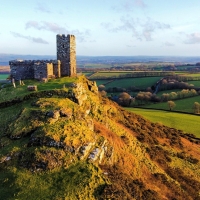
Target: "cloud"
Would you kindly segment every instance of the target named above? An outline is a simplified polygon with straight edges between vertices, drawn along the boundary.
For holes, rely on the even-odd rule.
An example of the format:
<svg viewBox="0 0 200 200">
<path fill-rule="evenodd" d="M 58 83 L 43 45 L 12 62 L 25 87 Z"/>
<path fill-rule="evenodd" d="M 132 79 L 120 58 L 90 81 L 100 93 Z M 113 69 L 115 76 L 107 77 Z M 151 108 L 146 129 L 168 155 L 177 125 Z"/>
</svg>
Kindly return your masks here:
<svg viewBox="0 0 200 200">
<path fill-rule="evenodd" d="M 40 23 L 39 23 L 36 21 L 28 21 L 25 26 L 26 29 L 33 28 L 39 30 L 45 30 L 50 31 L 56 33 L 61 33 L 59 34 L 67 32 L 66 28 L 59 26 L 58 24 L 49 22 L 43 21 Z"/>
<path fill-rule="evenodd" d="M 174 44 L 169 42 L 165 42 L 164 45 L 169 47 L 176 46 Z"/>
<path fill-rule="evenodd" d="M 62 26 L 61 26 L 56 23 L 55 23 L 44 21 L 39 22 L 35 21 L 28 21 L 25 26 L 26 29 L 35 28 L 33 29 L 40 30 L 44 30 L 52 32 L 58 34 L 72 34 L 76 35 L 77 40 L 80 42 L 86 42 L 90 35 L 90 30 L 88 29 L 81 31 L 77 29 L 71 30 Z"/>
<path fill-rule="evenodd" d="M 142 0 L 134 0 L 134 4 L 139 7 L 144 8 L 148 6 L 143 2 L 145 1 Z"/>
<path fill-rule="evenodd" d="M 197 33 L 186 34 L 186 40 L 183 42 L 186 44 L 199 44 L 200 42 L 200 32 L 195 32 Z"/>
<path fill-rule="evenodd" d="M 49 43 L 41 38 L 37 38 L 29 36 L 25 36 L 19 33 L 14 32 L 10 32 L 14 37 L 18 38 L 22 38 L 26 39 L 35 43 L 48 44 L 49 44 Z"/>
<path fill-rule="evenodd" d="M 135 48 L 137 46 L 131 45 L 126 45 L 126 47 L 131 48 Z"/>
<path fill-rule="evenodd" d="M 122 31 L 131 32 L 133 37 L 134 37 L 139 40 L 141 40 L 152 41 L 153 33 L 158 30 L 162 30 L 169 29 L 171 28 L 169 24 L 162 23 L 158 21 L 153 20 L 150 18 L 148 18 L 144 20 L 142 20 L 138 18 L 135 19 L 128 16 L 129 17 L 121 17 L 120 21 L 120 25 L 114 25 L 111 23 L 101 23 L 101 26 L 105 28 L 107 30 L 111 32 L 118 32 Z"/>
<path fill-rule="evenodd" d="M 171 28 L 169 24 L 162 23 L 157 21 L 155 21 L 150 18 L 149 17 L 146 21 L 146 22 L 140 24 L 141 26 L 142 28 L 143 26 L 143 35 L 142 33 L 143 37 L 147 40 L 145 41 L 152 41 L 152 35 L 156 30 L 161 29 L 159 30 L 169 29 Z"/>
<path fill-rule="evenodd" d="M 40 3 L 39 2 L 35 8 L 35 10 L 46 13 L 51 13 L 51 12 L 46 5 L 44 5 Z"/>
<path fill-rule="evenodd" d="M 144 2 L 144 0 L 125 0 L 127 1 L 123 1 L 123 3 L 119 6 L 113 6 L 112 9 L 118 11 L 123 11 L 130 12 L 137 8 L 141 8 L 143 9 L 147 7 L 147 6 Z"/>
<path fill-rule="evenodd" d="M 115 26 L 111 23 L 101 23 L 102 28 L 103 27 L 110 32 L 112 32 L 116 33 L 122 31 L 132 32 L 133 36 L 137 37 L 138 36 L 139 36 L 138 32 L 136 30 L 137 24 L 136 20 L 135 20 L 132 18 L 128 18 L 122 17 L 120 20 L 120 25 L 116 26 Z"/>
</svg>

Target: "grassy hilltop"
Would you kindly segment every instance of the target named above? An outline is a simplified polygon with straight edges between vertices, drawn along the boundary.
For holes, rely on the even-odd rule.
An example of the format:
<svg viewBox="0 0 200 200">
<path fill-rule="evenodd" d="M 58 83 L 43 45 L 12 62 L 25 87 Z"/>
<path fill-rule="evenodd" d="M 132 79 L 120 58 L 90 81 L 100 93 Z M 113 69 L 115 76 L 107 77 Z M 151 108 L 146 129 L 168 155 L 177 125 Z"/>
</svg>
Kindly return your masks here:
<svg viewBox="0 0 200 200">
<path fill-rule="evenodd" d="M 9 85 L 4 85 L 0 92 L 0 188 L 1 199 L 59 199 L 89 199 L 142 199 L 155 200 L 168 199 L 199 199 L 200 189 L 200 141 L 194 135 L 172 128 L 146 120 L 140 116 L 125 110 L 109 100 L 100 96 L 96 84 L 88 80 L 83 76 L 76 78 L 62 78 L 43 83 L 32 81 L 25 81 L 25 86 L 17 85 L 16 89 Z M 29 84 L 38 86 L 38 90 L 31 92 L 26 90 Z"/>
</svg>

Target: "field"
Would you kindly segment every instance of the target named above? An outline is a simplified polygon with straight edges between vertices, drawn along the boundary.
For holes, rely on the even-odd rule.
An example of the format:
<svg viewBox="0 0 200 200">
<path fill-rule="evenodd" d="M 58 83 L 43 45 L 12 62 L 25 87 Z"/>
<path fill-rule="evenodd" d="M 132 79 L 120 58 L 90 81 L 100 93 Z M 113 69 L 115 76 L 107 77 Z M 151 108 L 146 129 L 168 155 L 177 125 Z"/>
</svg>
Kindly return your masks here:
<svg viewBox="0 0 200 200">
<path fill-rule="evenodd" d="M 187 81 L 188 84 L 192 84 L 196 87 L 200 87 L 200 80 L 196 80 L 198 81 Z"/>
<path fill-rule="evenodd" d="M 92 75 L 94 73 L 92 72 L 81 72 L 81 74 L 85 75 L 87 77 Z"/>
<path fill-rule="evenodd" d="M 90 68 L 109 68 L 113 66 L 110 64 L 95 63 L 85 63 L 84 65 L 80 64 L 78 64 L 79 67 Z"/>
<path fill-rule="evenodd" d="M 106 79 L 104 80 L 95 80 L 95 82 L 96 82 L 98 86 L 104 84 L 102 85 L 106 84 L 112 80 L 108 80 Z"/>
<path fill-rule="evenodd" d="M 141 78 L 133 78 L 119 79 L 115 80 L 112 82 L 106 85 L 106 88 L 113 87 L 119 87 L 123 88 L 134 87 L 138 89 L 146 89 L 147 87 L 151 87 L 153 85 L 159 80 L 163 77 L 143 77 Z"/>
<path fill-rule="evenodd" d="M 158 76 L 163 77 L 168 75 L 172 75 L 176 74 L 174 72 L 164 71 L 100 71 L 98 72 L 93 74 L 90 78 L 91 79 L 107 79 L 120 78 L 137 77 L 135 78 L 142 77 L 154 77 Z"/>
<path fill-rule="evenodd" d="M 196 77 L 200 77 L 200 73 L 187 73 L 183 74 L 183 76 Z"/>
<path fill-rule="evenodd" d="M 194 112 L 193 108 L 194 102 L 199 102 L 200 104 L 200 96 L 194 96 L 196 97 L 192 97 L 179 100 L 174 100 L 174 101 L 176 105 L 173 110 L 178 111 L 186 112 L 188 113 L 192 113 Z M 169 110 L 169 108 L 167 102 L 163 102 L 161 103 L 153 104 L 142 106 L 146 108 L 159 109 Z"/>
<path fill-rule="evenodd" d="M 0 74 L 0 80 L 5 80 L 9 75 L 10 74 Z"/>
<path fill-rule="evenodd" d="M 99 72 L 98 72 L 91 76 L 93 77 L 91 77 L 92 79 L 99 78 L 105 79 L 108 78 L 119 78 L 120 76 L 124 76 L 128 74 L 129 74 L 133 73 L 129 71 L 130 72 L 113 71 L 114 72 L 106 71 L 105 72 L 103 71 Z"/>
<path fill-rule="evenodd" d="M 140 115 L 151 121 L 155 123 L 160 123 L 167 126 L 181 130 L 182 130 L 186 133 L 191 133 L 195 135 L 200 138 L 199 126 L 200 120 L 200 116 L 198 116 L 187 114 L 176 113 L 165 111 L 153 110 L 145 109 L 131 108 L 127 108 L 125 109 Z"/>
</svg>

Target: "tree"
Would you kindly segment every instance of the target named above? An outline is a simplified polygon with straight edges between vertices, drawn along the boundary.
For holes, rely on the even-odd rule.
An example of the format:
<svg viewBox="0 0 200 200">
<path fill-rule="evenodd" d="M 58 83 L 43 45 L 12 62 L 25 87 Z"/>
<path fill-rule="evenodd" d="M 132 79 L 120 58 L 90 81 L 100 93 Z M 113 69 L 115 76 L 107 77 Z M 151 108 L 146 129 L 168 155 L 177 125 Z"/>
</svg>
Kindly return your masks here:
<svg viewBox="0 0 200 200">
<path fill-rule="evenodd" d="M 170 111 L 177 105 L 172 101 L 168 101 L 167 103 L 169 107 Z"/>
<path fill-rule="evenodd" d="M 103 90 L 99 91 L 99 93 L 102 97 L 106 97 L 107 96 L 107 92 Z"/>
<path fill-rule="evenodd" d="M 197 95 L 197 93 L 195 89 L 191 89 L 190 91 L 192 97 L 193 96 Z"/>
<path fill-rule="evenodd" d="M 122 93 L 120 93 L 118 101 L 119 104 L 123 106 L 129 106 L 131 102 L 131 97 L 128 93 L 124 92 Z"/>
<path fill-rule="evenodd" d="M 151 100 L 152 94 L 151 92 L 139 92 L 136 97 L 136 99 L 141 101 L 141 103 L 144 101 L 146 103 Z"/>
<path fill-rule="evenodd" d="M 171 92 L 170 95 L 170 99 L 176 99 L 177 97 L 177 93 L 175 92 Z"/>
<path fill-rule="evenodd" d="M 198 102 L 194 102 L 193 109 L 194 107 L 194 113 L 198 114 L 200 111 L 200 104 Z"/>
<path fill-rule="evenodd" d="M 162 101 L 166 101 L 169 100 L 170 96 L 168 93 L 163 93 L 161 97 Z"/>
<path fill-rule="evenodd" d="M 105 90 L 105 86 L 103 85 L 99 85 L 98 88 L 99 91 Z"/>
</svg>

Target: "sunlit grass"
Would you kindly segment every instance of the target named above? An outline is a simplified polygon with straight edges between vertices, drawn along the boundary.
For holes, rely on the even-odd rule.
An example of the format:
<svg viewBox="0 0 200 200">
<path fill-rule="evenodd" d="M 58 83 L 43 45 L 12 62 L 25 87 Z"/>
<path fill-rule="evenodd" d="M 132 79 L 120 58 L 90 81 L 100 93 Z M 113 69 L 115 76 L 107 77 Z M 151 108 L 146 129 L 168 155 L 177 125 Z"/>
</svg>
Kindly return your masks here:
<svg viewBox="0 0 200 200">
<path fill-rule="evenodd" d="M 69 87 L 71 83 L 75 82 L 76 78 L 66 77 L 57 79 L 51 80 L 49 80 L 48 83 L 43 83 L 39 81 L 33 80 L 25 80 L 23 81 L 25 85 L 19 85 L 19 82 L 16 81 L 16 87 L 15 89 L 11 83 L 6 85 L 1 91 L 0 89 L 0 102 L 5 101 L 16 98 L 19 98 L 25 95 L 30 93 L 31 92 L 27 90 L 27 86 L 30 85 L 36 85 L 38 89 L 38 91 L 51 90 L 58 89 L 62 89 L 65 84 L 65 87 Z"/>
<path fill-rule="evenodd" d="M 187 114 L 176 113 L 172 112 L 155 110 L 146 109 L 130 108 L 125 108 L 128 110 L 135 113 L 140 115 L 153 122 L 160 123 L 167 126 L 181 130 L 185 131 L 183 132 L 191 133 L 195 135 L 200 138 L 199 123 L 200 125 L 200 116 L 198 116 Z"/>
<path fill-rule="evenodd" d="M 106 184 L 106 181 L 102 177 L 101 172 L 98 168 L 91 164 L 84 162 L 78 162 L 67 169 L 59 169 L 48 172 L 42 173 L 34 174 L 26 170 L 18 170 L 13 167 L 3 171 L 5 172 L 0 174 L 0 187 L 1 199 L 78 199 L 89 199 L 94 200 L 96 196 L 101 191 L 102 185 Z"/>
</svg>

